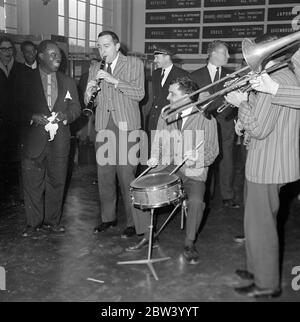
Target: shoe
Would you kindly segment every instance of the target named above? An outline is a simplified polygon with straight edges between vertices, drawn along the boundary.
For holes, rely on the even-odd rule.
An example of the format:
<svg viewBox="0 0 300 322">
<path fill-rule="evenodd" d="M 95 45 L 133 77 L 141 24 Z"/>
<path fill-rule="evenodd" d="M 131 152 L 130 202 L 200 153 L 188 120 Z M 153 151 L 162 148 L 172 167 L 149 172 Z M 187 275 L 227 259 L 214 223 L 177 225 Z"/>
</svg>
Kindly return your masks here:
<svg viewBox="0 0 300 322">
<path fill-rule="evenodd" d="M 245 242 L 245 240 L 246 240 L 244 235 L 239 235 L 235 236 L 233 240 L 237 243 L 241 243 L 241 244 Z"/>
<path fill-rule="evenodd" d="M 144 237 L 141 241 L 136 244 L 125 249 L 126 251 L 130 252 L 134 251 L 138 251 L 149 246 L 149 240 L 145 238 Z M 158 240 L 156 239 L 154 239 L 152 244 L 152 248 L 157 248 L 159 247 Z"/>
<path fill-rule="evenodd" d="M 113 221 L 109 222 L 104 222 L 102 223 L 98 226 L 94 228 L 94 233 L 96 234 L 106 230 L 110 227 L 112 227 L 116 226 L 116 221 Z"/>
<path fill-rule="evenodd" d="M 233 199 L 224 199 L 223 202 L 223 206 L 227 208 L 237 209 L 240 208 L 240 205 L 236 203 L 235 203 Z"/>
<path fill-rule="evenodd" d="M 281 295 L 281 291 L 279 288 L 275 289 L 260 288 L 253 283 L 251 284 L 243 287 L 235 288 L 235 290 L 238 294 L 247 296 L 252 297 L 270 297 L 275 298 L 273 297 L 278 297 Z"/>
<path fill-rule="evenodd" d="M 66 230 L 64 226 L 59 225 L 55 225 L 45 224 L 45 223 L 41 225 L 43 226 L 40 226 L 38 230 L 47 231 L 47 232 L 60 233 L 65 233 Z"/>
<path fill-rule="evenodd" d="M 127 227 L 123 232 L 122 231 L 121 238 L 129 238 L 135 235 L 136 235 L 136 231 L 134 226 L 129 226 L 131 227 Z"/>
<path fill-rule="evenodd" d="M 238 275 L 241 279 L 246 280 L 252 280 L 254 279 L 254 275 L 248 271 L 246 270 L 238 269 L 235 271 L 236 275 Z"/>
<path fill-rule="evenodd" d="M 185 246 L 184 249 L 183 255 L 188 263 L 191 264 L 197 264 L 199 261 L 199 254 L 195 246 L 196 245 L 191 245 L 193 246 Z"/>
<path fill-rule="evenodd" d="M 22 232 L 22 237 L 30 237 L 34 235 L 38 230 L 36 227 L 27 226 L 23 233 Z"/>
</svg>

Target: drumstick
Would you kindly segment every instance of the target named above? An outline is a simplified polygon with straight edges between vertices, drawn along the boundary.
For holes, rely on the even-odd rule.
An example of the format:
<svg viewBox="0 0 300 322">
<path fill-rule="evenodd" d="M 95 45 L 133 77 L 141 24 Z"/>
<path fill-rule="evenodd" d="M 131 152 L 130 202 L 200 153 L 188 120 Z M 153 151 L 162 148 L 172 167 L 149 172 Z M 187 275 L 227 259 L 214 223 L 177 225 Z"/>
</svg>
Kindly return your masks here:
<svg viewBox="0 0 300 322">
<path fill-rule="evenodd" d="M 138 176 L 134 181 L 138 180 L 140 178 L 144 175 L 149 172 L 150 169 L 152 169 L 152 167 L 148 167 L 145 171 Z"/>
<path fill-rule="evenodd" d="M 177 172 L 180 167 L 188 160 L 188 157 L 184 158 L 184 159 L 181 164 L 180 164 L 169 174 L 170 176 Z M 195 151 L 197 151 L 203 143 L 204 142 L 203 140 L 195 147 Z"/>
</svg>

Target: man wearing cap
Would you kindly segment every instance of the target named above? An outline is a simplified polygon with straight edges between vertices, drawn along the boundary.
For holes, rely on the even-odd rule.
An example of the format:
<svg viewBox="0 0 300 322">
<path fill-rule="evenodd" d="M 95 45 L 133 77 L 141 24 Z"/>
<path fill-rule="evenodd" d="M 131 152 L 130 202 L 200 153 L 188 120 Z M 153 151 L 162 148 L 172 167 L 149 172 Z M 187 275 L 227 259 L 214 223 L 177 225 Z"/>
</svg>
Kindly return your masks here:
<svg viewBox="0 0 300 322">
<path fill-rule="evenodd" d="M 233 180 L 233 159 L 234 129 L 233 111 L 230 107 L 224 112 L 220 114 L 216 114 L 216 109 L 223 104 L 223 96 L 211 103 L 207 111 L 210 113 L 215 115 L 218 123 L 218 130 L 220 149 L 220 154 L 218 162 L 221 195 L 223 200 L 223 206 L 230 208 L 239 208 L 239 205 L 234 201 Z M 201 88 L 215 82 L 231 73 L 229 69 L 222 67 L 228 63 L 229 56 L 227 44 L 219 40 L 215 40 L 208 45 L 208 64 L 205 66 L 191 73 L 191 77 L 197 84 Z M 209 93 L 212 94 L 223 88 L 223 85 L 218 84 L 209 88 Z"/>
<path fill-rule="evenodd" d="M 153 72 L 152 79 L 153 104 L 148 115 L 147 120 L 147 131 L 151 136 L 151 131 L 156 130 L 158 121 L 161 111 L 163 107 L 169 104 L 169 102 L 167 99 L 169 87 L 172 81 L 177 79 L 179 77 L 187 76 L 190 74 L 188 72 L 174 65 L 172 59 L 174 53 L 171 49 L 166 46 L 157 46 L 153 53 L 154 57 L 154 61 L 157 65 L 157 69 Z M 149 135 L 149 140 L 151 137 Z"/>
</svg>

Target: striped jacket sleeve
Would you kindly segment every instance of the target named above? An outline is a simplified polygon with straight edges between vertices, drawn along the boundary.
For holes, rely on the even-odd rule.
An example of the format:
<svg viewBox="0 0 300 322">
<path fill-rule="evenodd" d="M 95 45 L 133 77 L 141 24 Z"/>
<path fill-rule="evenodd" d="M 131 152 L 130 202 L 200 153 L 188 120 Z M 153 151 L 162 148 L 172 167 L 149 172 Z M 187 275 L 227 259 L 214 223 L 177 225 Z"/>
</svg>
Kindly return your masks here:
<svg viewBox="0 0 300 322">
<path fill-rule="evenodd" d="M 129 70 L 130 80 L 128 81 L 120 79 L 119 80 L 119 84 L 118 82 L 117 88 L 121 93 L 129 98 L 138 102 L 142 100 L 145 94 L 144 87 L 144 67 L 142 61 L 132 58 L 134 63 L 130 64 L 130 72 Z"/>
<path fill-rule="evenodd" d="M 292 86 L 280 85 L 278 91 L 275 96 L 272 96 L 272 103 L 284 106 L 288 106 L 287 107 L 300 109 L 300 53 L 300 49 L 293 55 L 292 60 L 294 67 L 294 71 L 296 75 L 299 85 L 299 86 Z"/>
<path fill-rule="evenodd" d="M 210 120 L 203 118 L 204 119 L 203 124 L 203 128 L 205 137 L 204 154 L 204 166 L 206 167 L 212 164 L 218 155 L 219 153 L 218 137 L 217 130 L 217 124 L 215 119 L 213 118 Z"/>
</svg>

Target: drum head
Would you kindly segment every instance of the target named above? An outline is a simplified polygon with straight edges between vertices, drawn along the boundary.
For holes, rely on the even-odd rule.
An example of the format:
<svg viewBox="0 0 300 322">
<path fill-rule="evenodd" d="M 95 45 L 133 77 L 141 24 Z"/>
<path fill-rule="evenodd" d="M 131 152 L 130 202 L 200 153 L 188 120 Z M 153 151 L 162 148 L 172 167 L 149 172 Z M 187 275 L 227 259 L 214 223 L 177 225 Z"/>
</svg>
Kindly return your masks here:
<svg viewBox="0 0 300 322">
<path fill-rule="evenodd" d="M 154 188 L 158 189 L 165 186 L 175 182 L 179 180 L 179 178 L 176 174 L 169 175 L 169 173 L 152 173 L 154 174 L 149 174 L 142 177 L 132 183 L 131 186 L 132 188 L 141 189 L 149 189 Z"/>
</svg>

